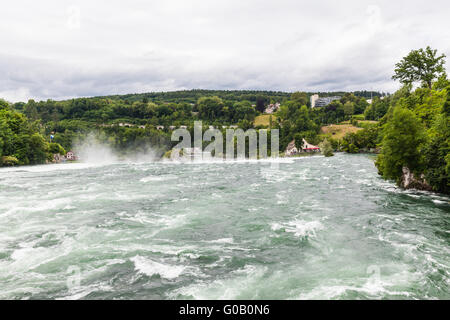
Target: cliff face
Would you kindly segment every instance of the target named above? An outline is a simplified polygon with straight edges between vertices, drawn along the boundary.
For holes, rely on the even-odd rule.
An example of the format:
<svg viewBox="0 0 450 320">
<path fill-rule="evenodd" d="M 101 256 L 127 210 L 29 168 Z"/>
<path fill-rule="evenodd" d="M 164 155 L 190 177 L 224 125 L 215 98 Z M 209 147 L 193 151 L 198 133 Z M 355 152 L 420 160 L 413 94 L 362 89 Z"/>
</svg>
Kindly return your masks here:
<svg viewBox="0 0 450 320">
<path fill-rule="evenodd" d="M 415 189 L 419 190 L 432 191 L 432 187 L 428 184 L 424 177 L 424 173 L 423 175 L 422 173 L 420 177 L 417 177 L 411 172 L 409 168 L 405 167 L 404 166 L 402 170 L 403 172 L 400 182 L 400 186 L 403 188 L 408 189 Z"/>
</svg>

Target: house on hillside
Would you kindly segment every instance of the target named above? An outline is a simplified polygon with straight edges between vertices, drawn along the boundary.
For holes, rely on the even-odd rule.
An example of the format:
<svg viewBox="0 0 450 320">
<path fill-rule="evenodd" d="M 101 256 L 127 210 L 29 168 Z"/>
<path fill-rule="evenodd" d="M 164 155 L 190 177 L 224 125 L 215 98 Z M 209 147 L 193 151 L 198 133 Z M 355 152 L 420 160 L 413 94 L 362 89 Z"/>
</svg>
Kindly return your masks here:
<svg viewBox="0 0 450 320">
<path fill-rule="evenodd" d="M 78 160 L 78 158 L 73 151 L 68 151 L 66 154 L 65 158 L 70 161 L 74 161 Z"/>
<path fill-rule="evenodd" d="M 298 150 L 296 146 L 295 145 L 295 140 L 292 140 L 288 145 L 285 151 L 285 155 L 287 156 L 291 156 L 299 153 L 306 152 L 320 152 L 320 148 L 317 146 L 313 145 L 309 143 L 304 139 L 303 140 L 303 146 L 301 150 Z"/>
<path fill-rule="evenodd" d="M 274 103 L 276 104 L 271 104 L 267 106 L 264 112 L 267 114 L 271 114 L 275 112 L 279 109 L 280 105 L 280 103 Z"/>
<path fill-rule="evenodd" d="M 119 123 L 119 127 L 134 127 L 134 124 L 126 123 Z"/>
<path fill-rule="evenodd" d="M 332 102 L 336 100 L 340 100 L 342 98 L 339 96 L 326 97 L 320 98 L 318 94 L 313 94 L 310 99 L 311 103 L 311 108 L 319 107 L 323 107 L 326 106 Z"/>
</svg>

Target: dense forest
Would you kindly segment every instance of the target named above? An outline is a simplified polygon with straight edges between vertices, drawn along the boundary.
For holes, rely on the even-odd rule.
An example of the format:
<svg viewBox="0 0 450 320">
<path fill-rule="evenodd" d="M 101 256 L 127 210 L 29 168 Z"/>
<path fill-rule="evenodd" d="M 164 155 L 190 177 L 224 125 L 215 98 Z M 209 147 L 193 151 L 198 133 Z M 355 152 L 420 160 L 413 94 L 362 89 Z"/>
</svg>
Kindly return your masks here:
<svg viewBox="0 0 450 320">
<path fill-rule="evenodd" d="M 150 146 L 161 156 L 177 143 L 170 140 L 172 129 L 184 125 L 192 132 L 194 121 L 201 120 L 206 130 L 210 124 L 224 131 L 224 126 L 235 125 L 245 130 L 250 128 L 263 129 L 280 129 L 280 151 L 283 152 L 292 140 L 299 148 L 304 138 L 311 144 L 318 144 L 325 140 L 330 144 L 333 150 L 354 153 L 369 151 L 379 153 L 376 164 L 381 176 L 402 183 L 406 170 L 415 177 L 416 186 L 449 194 L 450 84 L 443 68 L 445 55 L 437 56 L 437 51 L 427 48 L 413 51 L 396 65 L 394 79 L 399 79 L 403 87 L 392 95 L 371 91 L 343 92 L 320 92 L 321 97 L 340 96 L 340 100 L 335 100 L 323 107 L 311 108 L 310 98 L 313 93 L 300 92 L 200 90 L 147 93 L 71 99 L 62 101 L 47 100 L 12 103 L 0 100 L 0 165 L 35 164 L 52 161 L 54 153 L 63 154 L 74 147 L 74 143 L 92 134 L 122 154 L 144 151 Z M 323 128 L 331 124 L 346 124 L 357 129 L 340 138 L 324 132 Z M 257 124 L 256 118 L 262 115 L 267 107 L 273 104 L 280 105 L 267 124 Z M 420 85 L 413 90 L 416 83 Z"/>
<path fill-rule="evenodd" d="M 53 154 L 57 153 L 64 154 L 65 150 L 57 143 L 49 143 L 40 132 L 40 126 L 38 122 L 30 122 L 23 114 L 13 110 L 6 101 L 0 99 L 0 165 L 13 165 L 20 164 L 24 165 L 31 164 L 40 164 L 53 159 Z"/>
</svg>

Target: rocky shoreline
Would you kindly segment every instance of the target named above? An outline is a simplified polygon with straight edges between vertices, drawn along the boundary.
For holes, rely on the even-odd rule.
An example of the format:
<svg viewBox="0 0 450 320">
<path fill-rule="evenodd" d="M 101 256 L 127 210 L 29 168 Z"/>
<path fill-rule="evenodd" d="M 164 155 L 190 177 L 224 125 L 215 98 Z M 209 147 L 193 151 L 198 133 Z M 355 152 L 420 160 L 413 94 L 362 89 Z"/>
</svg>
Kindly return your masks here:
<svg viewBox="0 0 450 320">
<path fill-rule="evenodd" d="M 425 177 L 423 173 L 418 177 L 406 167 L 403 167 L 402 172 L 402 176 L 399 183 L 400 187 L 404 188 L 405 189 L 415 189 L 425 191 L 433 191 L 433 189 L 430 185 L 425 179 Z"/>
</svg>

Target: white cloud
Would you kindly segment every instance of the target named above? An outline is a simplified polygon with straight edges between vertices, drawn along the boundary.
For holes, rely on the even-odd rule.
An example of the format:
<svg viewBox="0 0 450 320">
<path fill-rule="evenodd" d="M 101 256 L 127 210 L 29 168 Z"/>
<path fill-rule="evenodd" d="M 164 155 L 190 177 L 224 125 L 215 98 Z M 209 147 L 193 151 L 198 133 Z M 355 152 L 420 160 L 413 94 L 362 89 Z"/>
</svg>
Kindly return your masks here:
<svg viewBox="0 0 450 320">
<path fill-rule="evenodd" d="M 29 98 L 43 99 L 196 88 L 232 89 L 306 90 L 311 91 L 368 89 L 393 91 L 399 86 L 390 79 L 395 63 L 412 49 L 430 45 L 449 56 L 450 50 L 449 21 L 446 16 L 450 5 L 447 1 L 434 1 L 430 3 L 415 1 L 282 1 L 205 1 L 201 0 L 187 1 L 102 0 L 96 1 L 18 1 L 3 3 L 0 24 L 0 96 L 13 101 Z"/>
</svg>

